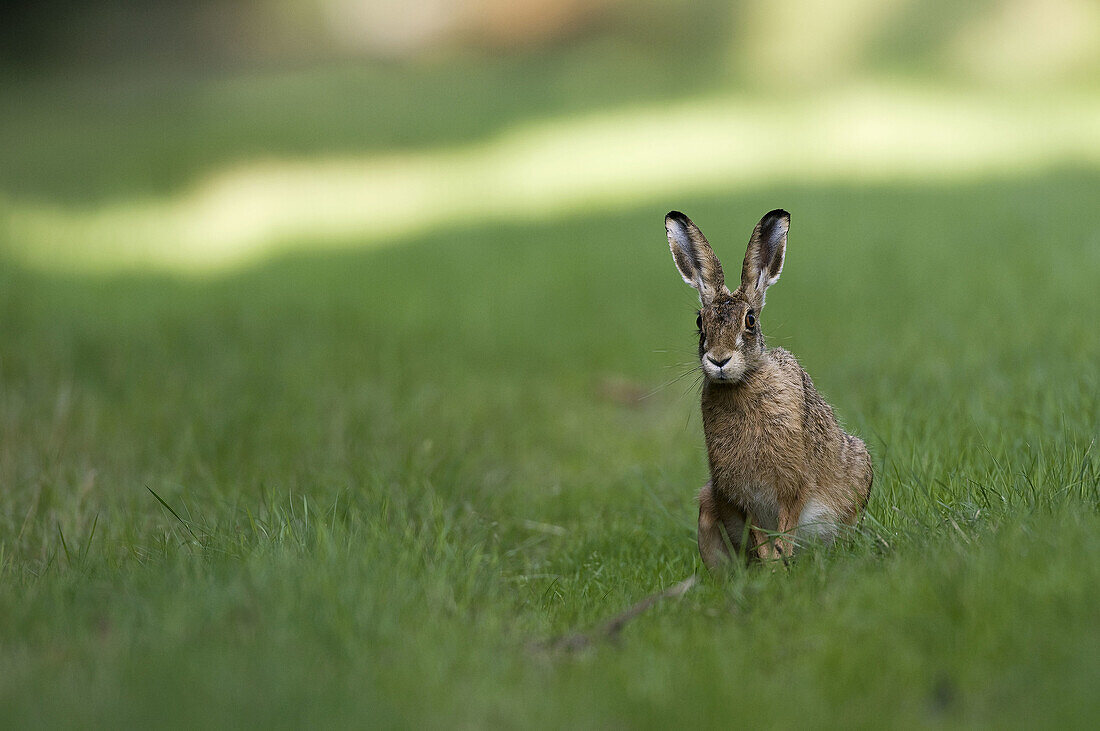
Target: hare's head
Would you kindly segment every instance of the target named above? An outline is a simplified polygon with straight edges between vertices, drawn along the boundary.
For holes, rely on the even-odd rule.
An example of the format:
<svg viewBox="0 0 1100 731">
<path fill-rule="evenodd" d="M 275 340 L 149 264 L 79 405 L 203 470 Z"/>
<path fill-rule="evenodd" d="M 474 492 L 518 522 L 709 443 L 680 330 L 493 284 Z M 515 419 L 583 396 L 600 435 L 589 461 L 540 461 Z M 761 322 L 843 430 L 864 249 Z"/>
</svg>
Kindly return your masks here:
<svg viewBox="0 0 1100 731">
<path fill-rule="evenodd" d="M 740 285 L 732 292 L 726 287 L 722 267 L 704 235 L 688 217 L 674 210 L 666 216 L 666 231 L 674 261 L 684 280 L 698 291 L 701 303 L 697 321 L 699 332 L 699 355 L 703 371 L 710 382 L 735 383 L 760 363 L 765 349 L 760 320 L 766 289 L 778 280 L 783 266 L 790 216 L 785 210 L 777 209 L 766 214 L 755 227 L 749 242 L 741 273 Z"/>
</svg>

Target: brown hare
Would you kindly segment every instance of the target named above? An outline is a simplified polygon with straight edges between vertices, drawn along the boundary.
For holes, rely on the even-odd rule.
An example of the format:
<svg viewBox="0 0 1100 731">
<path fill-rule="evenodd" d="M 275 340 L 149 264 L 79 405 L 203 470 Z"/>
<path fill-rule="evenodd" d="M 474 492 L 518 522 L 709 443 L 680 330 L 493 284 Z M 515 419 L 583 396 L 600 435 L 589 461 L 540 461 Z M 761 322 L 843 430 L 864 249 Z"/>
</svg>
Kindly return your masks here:
<svg viewBox="0 0 1100 731">
<path fill-rule="evenodd" d="M 704 235 L 684 214 L 674 211 L 666 215 L 666 231 L 674 261 L 685 282 L 698 290 L 701 304 L 697 319 L 700 363 L 703 371 L 702 416 L 711 477 L 699 494 L 698 545 L 703 562 L 712 572 L 731 559 L 730 552 L 766 560 L 791 556 L 796 538 L 814 538 L 830 543 L 842 525 L 854 525 L 865 506 L 873 479 L 872 462 L 863 441 L 842 431 L 834 415 L 794 356 L 782 348 L 766 348 L 760 324 L 766 289 L 778 280 L 784 263 L 790 215 L 779 209 L 767 213 L 757 224 L 749 241 L 738 287 L 732 292 L 726 287 L 722 267 Z"/>
</svg>

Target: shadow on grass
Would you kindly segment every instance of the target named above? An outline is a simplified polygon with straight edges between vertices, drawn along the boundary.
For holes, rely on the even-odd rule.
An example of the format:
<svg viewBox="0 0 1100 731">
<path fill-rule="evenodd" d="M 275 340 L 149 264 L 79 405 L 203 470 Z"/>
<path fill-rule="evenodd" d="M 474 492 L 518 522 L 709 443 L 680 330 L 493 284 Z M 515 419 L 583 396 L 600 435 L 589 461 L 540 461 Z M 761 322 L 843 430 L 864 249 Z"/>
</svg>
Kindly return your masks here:
<svg viewBox="0 0 1100 731">
<path fill-rule="evenodd" d="M 503 56 L 469 54 L 455 58 L 399 63 L 336 62 L 302 69 L 218 71 L 199 69 L 83 69 L 39 77 L 0 70 L 0 138 L 17 142 L 0 147 L 0 191 L 11 196 L 61 202 L 85 202 L 174 192 L 213 169 L 266 157 L 345 156 L 419 149 L 478 141 L 518 123 L 638 104 L 649 105 L 694 96 L 724 83 L 727 10 L 715 2 L 650 25 L 641 17 L 614 32 L 587 37 L 543 51 Z M 683 53 L 682 38 L 691 38 L 691 53 Z"/>
</svg>

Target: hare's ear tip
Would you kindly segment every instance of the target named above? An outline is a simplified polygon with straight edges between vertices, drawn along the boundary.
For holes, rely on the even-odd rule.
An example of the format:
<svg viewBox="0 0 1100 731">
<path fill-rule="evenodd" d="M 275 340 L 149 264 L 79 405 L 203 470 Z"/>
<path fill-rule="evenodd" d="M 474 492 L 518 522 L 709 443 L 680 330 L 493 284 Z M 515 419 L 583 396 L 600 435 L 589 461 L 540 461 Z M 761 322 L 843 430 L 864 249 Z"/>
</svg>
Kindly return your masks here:
<svg viewBox="0 0 1100 731">
<path fill-rule="evenodd" d="M 665 218 L 666 222 L 671 221 L 684 221 L 688 219 L 681 211 L 672 210 L 666 214 Z"/>
<path fill-rule="evenodd" d="M 765 220 L 777 218 L 785 219 L 789 221 L 791 216 L 789 212 L 782 208 L 778 208 L 769 212 L 763 217 Z"/>
</svg>

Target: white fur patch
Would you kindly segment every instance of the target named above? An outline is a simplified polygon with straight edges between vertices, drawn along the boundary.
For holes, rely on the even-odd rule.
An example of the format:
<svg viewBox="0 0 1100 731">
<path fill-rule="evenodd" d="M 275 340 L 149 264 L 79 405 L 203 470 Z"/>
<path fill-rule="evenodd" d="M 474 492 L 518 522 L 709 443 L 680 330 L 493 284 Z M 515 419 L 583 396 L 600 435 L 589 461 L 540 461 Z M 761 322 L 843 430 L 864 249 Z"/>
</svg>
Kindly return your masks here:
<svg viewBox="0 0 1100 731">
<path fill-rule="evenodd" d="M 798 526 L 800 534 L 806 536 L 830 542 L 835 538 L 838 528 L 834 511 L 823 502 L 815 498 L 809 498 L 806 503 L 799 517 Z"/>
<path fill-rule="evenodd" d="M 717 382 L 735 382 L 740 380 L 747 370 L 747 366 L 741 352 L 734 351 L 731 355 L 729 360 L 721 369 L 708 359 L 709 352 L 705 354 L 701 361 L 704 373 L 710 379 Z"/>
<path fill-rule="evenodd" d="M 780 267 L 780 271 L 773 277 L 767 277 L 767 270 L 762 270 L 758 276 L 758 280 L 756 286 L 757 290 L 763 293 L 767 288 L 775 284 L 779 279 L 782 269 L 782 260 L 781 258 Z"/>
<path fill-rule="evenodd" d="M 683 223 L 675 219 L 668 219 L 666 222 L 666 230 L 667 234 L 689 257 L 693 257 L 693 246 L 686 227 Z"/>
</svg>

